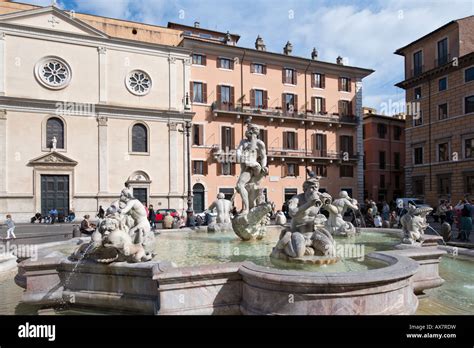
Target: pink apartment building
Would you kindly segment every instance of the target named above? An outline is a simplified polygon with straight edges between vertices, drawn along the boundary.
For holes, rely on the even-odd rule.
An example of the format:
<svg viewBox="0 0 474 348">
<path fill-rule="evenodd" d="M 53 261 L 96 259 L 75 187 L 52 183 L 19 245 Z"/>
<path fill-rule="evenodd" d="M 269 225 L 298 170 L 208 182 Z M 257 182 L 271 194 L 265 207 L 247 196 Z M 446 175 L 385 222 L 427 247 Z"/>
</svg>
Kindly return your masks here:
<svg viewBox="0 0 474 348">
<path fill-rule="evenodd" d="M 269 173 L 263 183 L 266 196 L 280 209 L 283 203 L 301 190 L 308 168 L 321 177 L 321 188 L 334 196 L 343 188 L 362 201 L 363 195 L 362 84 L 361 80 L 373 72 L 373 70 L 343 65 L 341 57 L 334 63 L 318 61 L 315 49 L 311 55 L 311 59 L 293 56 L 291 43 L 287 42 L 282 53 L 267 52 L 262 38 L 258 37 L 254 49 L 237 46 L 239 35 L 201 29 L 197 22 L 194 27 L 168 23 L 169 28 L 182 30 L 183 37 L 180 45 L 191 50 L 193 54 L 191 72 L 190 101 L 194 112 L 191 148 L 194 209 L 197 213 L 207 208 L 219 192 L 223 192 L 228 198 L 232 197 L 240 168 L 234 162 L 233 154 L 245 132 L 245 122 L 249 120 L 260 127 L 261 138 L 267 145 Z M 238 199 L 235 204 L 240 207 Z"/>
</svg>

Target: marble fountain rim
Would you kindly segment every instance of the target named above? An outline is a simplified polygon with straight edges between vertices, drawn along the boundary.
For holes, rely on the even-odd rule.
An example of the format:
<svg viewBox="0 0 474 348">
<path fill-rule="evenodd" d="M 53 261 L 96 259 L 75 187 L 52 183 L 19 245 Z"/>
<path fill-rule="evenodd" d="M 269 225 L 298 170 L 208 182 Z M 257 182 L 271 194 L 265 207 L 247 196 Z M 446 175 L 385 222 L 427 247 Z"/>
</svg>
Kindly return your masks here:
<svg viewBox="0 0 474 348">
<path fill-rule="evenodd" d="M 308 286 L 347 285 L 351 284 L 366 285 L 371 285 L 392 282 L 399 280 L 406 279 L 414 275 L 419 267 L 417 262 L 405 256 L 385 254 L 384 252 L 373 252 L 365 256 L 371 259 L 384 262 L 388 265 L 377 269 L 353 272 L 331 272 L 327 273 L 306 271 L 289 270 L 285 270 L 260 266 L 250 261 L 246 261 L 241 264 L 239 271 L 245 279 L 246 274 L 252 278 L 258 277 L 260 281 L 264 281 L 269 283 L 288 284 L 296 284 L 302 286 Z"/>
</svg>

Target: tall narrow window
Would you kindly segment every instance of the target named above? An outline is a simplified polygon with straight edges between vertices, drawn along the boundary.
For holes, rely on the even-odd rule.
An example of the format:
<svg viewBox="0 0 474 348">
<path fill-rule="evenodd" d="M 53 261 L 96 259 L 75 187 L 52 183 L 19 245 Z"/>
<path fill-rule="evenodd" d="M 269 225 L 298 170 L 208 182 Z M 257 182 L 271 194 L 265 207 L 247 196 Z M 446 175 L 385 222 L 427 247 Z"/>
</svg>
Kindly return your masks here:
<svg viewBox="0 0 474 348">
<path fill-rule="evenodd" d="M 296 71 L 293 69 L 288 68 L 284 68 L 283 71 L 283 83 L 296 85 Z"/>
<path fill-rule="evenodd" d="M 469 138 L 471 139 L 465 139 L 464 142 L 464 158 L 474 158 L 474 138 Z"/>
<path fill-rule="evenodd" d="M 439 120 L 442 120 L 448 118 L 448 107 L 447 103 L 445 103 L 438 106 L 438 114 Z"/>
<path fill-rule="evenodd" d="M 438 42 L 437 45 L 438 51 L 438 55 L 437 66 L 440 66 L 446 64 L 448 61 L 448 39 L 446 38 Z"/>
<path fill-rule="evenodd" d="M 401 169 L 401 157 L 399 152 L 395 152 L 394 155 L 394 168 L 397 170 Z"/>
<path fill-rule="evenodd" d="M 402 129 L 400 126 L 394 126 L 394 140 L 400 141 L 399 140 L 401 139 Z"/>
<path fill-rule="evenodd" d="M 439 78 L 438 83 L 439 91 L 443 91 L 447 89 L 447 78 L 445 77 L 440 79 Z"/>
<path fill-rule="evenodd" d="M 315 114 L 322 114 L 326 112 L 325 107 L 325 98 L 319 97 L 313 97 L 312 102 L 312 112 Z"/>
<path fill-rule="evenodd" d="M 193 102 L 199 103 L 203 103 L 204 102 L 203 93 L 203 83 L 197 82 L 193 82 Z"/>
<path fill-rule="evenodd" d="M 417 147 L 415 148 L 414 149 L 414 164 L 417 165 L 419 164 L 423 164 L 423 147 Z"/>
<path fill-rule="evenodd" d="M 465 82 L 473 81 L 474 79 L 474 67 L 472 67 L 465 70 Z"/>
<path fill-rule="evenodd" d="M 323 74 L 317 73 L 313 73 L 312 76 L 312 87 L 315 88 L 325 88 L 325 75 Z"/>
<path fill-rule="evenodd" d="M 438 144 L 438 161 L 441 162 L 449 161 L 449 143 L 448 142 L 444 143 Z"/>
<path fill-rule="evenodd" d="M 474 95 L 465 98 L 465 114 L 474 112 Z"/>
<path fill-rule="evenodd" d="M 263 108 L 263 90 L 255 90 L 255 107 L 258 108 Z"/>
<path fill-rule="evenodd" d="M 413 76 L 416 76 L 422 73 L 423 72 L 422 57 L 422 51 L 417 51 L 419 52 L 414 53 L 413 58 Z"/>
<path fill-rule="evenodd" d="M 379 151 L 379 169 L 385 169 L 386 167 L 386 152 L 384 151 Z"/>
<path fill-rule="evenodd" d="M 132 129 L 132 152 L 147 152 L 148 150 L 147 128 L 142 124 L 135 124 Z"/>
<path fill-rule="evenodd" d="M 56 148 L 60 149 L 64 149 L 64 125 L 61 119 L 53 117 L 48 119 L 46 126 L 46 147 L 51 148 L 53 144 L 53 138 L 56 138 Z"/>
<path fill-rule="evenodd" d="M 387 126 L 385 124 L 379 123 L 378 125 L 377 123 L 377 128 L 378 136 L 379 138 L 384 139 L 387 132 Z"/>
<path fill-rule="evenodd" d="M 339 89 L 340 91 L 351 92 L 351 79 L 346 77 L 340 77 L 339 80 Z"/>
<path fill-rule="evenodd" d="M 350 156 L 353 156 L 353 149 L 354 137 L 352 136 L 340 136 L 340 149 L 342 153 L 346 153 Z"/>
</svg>

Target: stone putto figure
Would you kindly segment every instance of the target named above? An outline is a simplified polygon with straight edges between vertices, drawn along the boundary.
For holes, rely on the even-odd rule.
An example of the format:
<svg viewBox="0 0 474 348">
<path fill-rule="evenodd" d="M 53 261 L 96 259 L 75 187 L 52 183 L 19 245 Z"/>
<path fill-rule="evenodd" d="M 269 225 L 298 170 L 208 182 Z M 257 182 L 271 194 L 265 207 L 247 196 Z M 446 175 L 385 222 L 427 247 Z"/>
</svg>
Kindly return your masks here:
<svg viewBox="0 0 474 348">
<path fill-rule="evenodd" d="M 325 256 L 327 262 L 335 262 L 335 242 L 330 232 L 324 226 L 326 219 L 324 215 L 320 214 L 321 207 L 330 203 L 330 196 L 326 193 L 319 193 L 319 179 L 315 177 L 311 177 L 302 184 L 304 192 L 293 197 L 289 202 L 289 213 L 292 218 L 290 230 L 284 229 L 280 235 L 279 241 L 273 249 L 271 256 L 275 258 L 287 259 L 300 259 L 306 256 Z M 325 263 L 324 258 L 314 258 L 315 263 Z"/>
<path fill-rule="evenodd" d="M 417 246 L 421 246 L 422 242 L 423 242 L 422 237 L 424 236 L 424 232 L 429 226 L 426 219 L 427 215 L 433 210 L 431 207 L 421 207 L 417 208 L 416 206 L 409 204 L 408 211 L 406 214 L 401 217 L 401 223 L 402 227 L 403 235 L 402 243 Z"/>
<path fill-rule="evenodd" d="M 73 259 L 91 259 L 100 263 L 107 263 L 124 261 L 129 262 L 142 262 L 151 260 L 154 256 L 155 238 L 148 221 L 146 211 L 144 205 L 138 200 L 134 198 L 129 187 L 127 185 L 121 192 L 120 200 L 112 203 L 107 210 L 105 218 L 99 222 L 98 229 L 92 234 L 90 243 L 83 244 L 72 256 Z"/>
<path fill-rule="evenodd" d="M 224 193 L 219 193 L 216 200 L 212 203 L 208 209 L 211 211 L 215 209 L 217 211 L 217 215 L 216 222 L 211 223 L 208 227 L 208 232 L 217 232 L 232 231 L 231 216 L 232 206 L 232 202 L 226 199 Z"/>
<path fill-rule="evenodd" d="M 266 225 L 269 221 L 268 213 L 272 212 L 272 204 L 265 201 L 262 197 L 262 192 L 260 185 L 262 180 L 268 173 L 266 148 L 264 142 L 258 139 L 259 133 L 259 127 L 247 122 L 247 130 L 245 134 L 246 138 L 241 141 L 236 152 L 236 157 L 237 163 L 240 163 L 241 171 L 236 187 L 236 191 L 241 195 L 243 207 L 241 212 L 232 219 L 232 225 L 235 233 L 243 240 L 258 239 L 263 238 L 266 229 Z"/>
<path fill-rule="evenodd" d="M 341 191 L 338 198 L 331 203 L 331 199 L 328 199 L 326 204 L 323 206 L 329 213 L 329 217 L 326 223 L 326 228 L 334 235 L 342 235 L 346 236 L 348 235 L 355 234 L 356 230 L 352 223 L 346 222 L 343 218 L 348 209 L 351 209 L 355 211 L 359 209 L 357 200 L 353 199 L 348 195 L 347 191 Z"/>
</svg>

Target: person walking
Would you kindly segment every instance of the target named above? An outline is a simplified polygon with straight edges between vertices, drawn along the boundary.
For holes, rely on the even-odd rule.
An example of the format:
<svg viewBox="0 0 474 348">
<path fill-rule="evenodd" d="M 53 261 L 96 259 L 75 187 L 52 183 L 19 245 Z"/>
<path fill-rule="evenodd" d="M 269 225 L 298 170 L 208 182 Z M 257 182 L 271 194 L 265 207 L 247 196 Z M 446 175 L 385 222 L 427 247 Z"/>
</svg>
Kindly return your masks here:
<svg viewBox="0 0 474 348">
<path fill-rule="evenodd" d="M 153 231 L 156 229 L 156 213 L 154 209 L 153 205 L 150 204 L 148 210 L 148 219 L 151 227 Z"/>
<path fill-rule="evenodd" d="M 98 214 L 96 215 L 100 220 L 101 218 L 101 220 L 105 218 L 105 212 L 103 208 L 101 207 L 103 206 L 99 206 Z"/>
<path fill-rule="evenodd" d="M 7 228 L 7 235 L 6 239 L 8 240 L 9 239 L 16 239 L 16 235 L 14 233 L 15 228 L 15 224 L 10 214 L 9 214 L 7 215 L 6 216 L 6 221 L 5 221 Z"/>
</svg>

